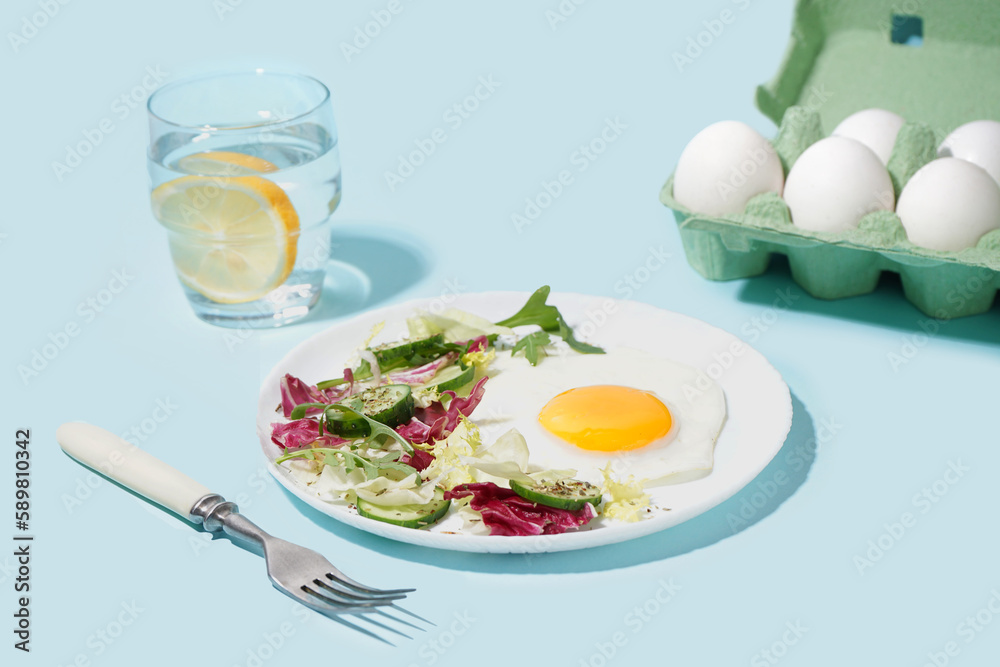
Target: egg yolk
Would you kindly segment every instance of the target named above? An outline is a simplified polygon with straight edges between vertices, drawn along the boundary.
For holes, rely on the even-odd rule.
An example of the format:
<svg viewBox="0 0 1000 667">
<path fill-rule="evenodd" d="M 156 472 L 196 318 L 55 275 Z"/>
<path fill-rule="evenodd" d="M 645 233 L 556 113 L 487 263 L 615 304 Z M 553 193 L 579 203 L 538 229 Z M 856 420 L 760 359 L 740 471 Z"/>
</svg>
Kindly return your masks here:
<svg viewBox="0 0 1000 667">
<path fill-rule="evenodd" d="M 606 452 L 635 450 L 665 436 L 671 429 L 673 419 L 666 406 L 651 393 L 631 388 L 611 385 L 597 385 L 570 389 L 552 398 L 539 413 L 539 421 L 546 430 L 581 449 Z"/>
</svg>

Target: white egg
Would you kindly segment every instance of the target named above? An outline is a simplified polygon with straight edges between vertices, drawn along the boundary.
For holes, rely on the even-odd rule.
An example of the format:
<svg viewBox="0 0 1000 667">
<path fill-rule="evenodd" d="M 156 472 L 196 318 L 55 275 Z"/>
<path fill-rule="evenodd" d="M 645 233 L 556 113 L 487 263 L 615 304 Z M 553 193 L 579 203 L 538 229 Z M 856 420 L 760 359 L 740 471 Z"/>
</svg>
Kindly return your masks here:
<svg viewBox="0 0 1000 667">
<path fill-rule="evenodd" d="M 842 121 L 833 131 L 832 135 L 854 139 L 868 147 L 879 157 L 883 164 L 887 164 L 891 155 L 899 131 L 905 122 L 904 118 L 892 112 L 877 107 L 856 112 Z"/>
<path fill-rule="evenodd" d="M 985 170 L 1000 185 L 1000 122 L 989 120 L 980 120 L 965 124 L 956 129 L 942 142 L 938 152 L 939 157 L 953 157 L 972 162 Z"/>
<path fill-rule="evenodd" d="M 856 227 L 860 219 L 868 213 L 877 210 L 892 210 L 894 202 L 893 186 L 887 170 L 876 154 L 868 147 L 855 140 L 842 137 L 828 137 L 817 142 L 804 151 L 792 167 L 785 185 L 784 198 L 790 210 L 793 224 L 801 228 L 814 231 L 837 232 Z"/>
<path fill-rule="evenodd" d="M 610 463 L 616 476 L 634 475 L 636 479 L 652 482 L 675 482 L 707 475 L 713 466 L 715 442 L 726 418 L 726 404 L 722 389 L 701 372 L 691 367 L 639 351 L 620 348 L 608 350 L 605 355 L 583 355 L 571 351 L 564 355 L 546 357 L 534 368 L 521 356 L 511 357 L 509 352 L 499 352 L 492 366 L 484 398 L 476 410 L 474 420 L 490 437 L 483 437 L 488 442 L 509 428 L 516 428 L 525 436 L 530 454 L 530 470 L 571 469 L 578 471 L 575 477 L 599 484 L 602 478 L 600 470 Z M 653 394 L 669 411 L 674 425 L 667 434 L 639 448 L 616 451 L 598 451 L 582 449 L 547 430 L 539 421 L 539 414 L 554 397 L 569 390 L 596 385 L 611 385 L 639 390 Z M 601 427 L 586 420 L 591 414 L 581 418 L 586 429 Z"/>
<path fill-rule="evenodd" d="M 751 198 L 765 192 L 781 193 L 784 178 L 782 165 L 772 145 L 756 131 L 744 123 L 735 121 L 723 121 L 711 125 L 700 132 L 689 142 L 680 156 L 673 183 L 673 195 L 676 201 L 691 211 L 712 215 L 741 213 Z"/>
<path fill-rule="evenodd" d="M 897 212 L 910 241 L 918 246 L 943 251 L 955 251 L 974 246 L 985 233 L 1000 227 L 1000 186 L 979 166 L 957 158 L 941 158 L 924 165 L 905 185 L 897 206 Z"/>
</svg>

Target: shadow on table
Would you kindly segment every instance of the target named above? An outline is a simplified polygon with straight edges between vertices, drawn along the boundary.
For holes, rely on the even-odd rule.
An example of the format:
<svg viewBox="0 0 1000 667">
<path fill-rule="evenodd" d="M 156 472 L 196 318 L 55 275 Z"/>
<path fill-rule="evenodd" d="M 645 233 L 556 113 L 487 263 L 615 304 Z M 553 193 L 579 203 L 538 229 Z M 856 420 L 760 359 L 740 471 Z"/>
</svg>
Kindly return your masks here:
<svg viewBox="0 0 1000 667">
<path fill-rule="evenodd" d="M 421 242 L 395 228 L 383 226 L 374 221 L 335 224 L 331 236 L 331 260 L 328 264 L 322 299 L 303 322 L 338 318 L 375 307 L 411 287 L 428 275 L 429 260 Z"/>
<path fill-rule="evenodd" d="M 792 278 L 787 258 L 781 255 L 774 255 L 766 273 L 748 280 L 738 295 L 740 301 L 761 305 L 768 309 L 815 313 L 869 324 L 898 331 L 906 335 L 917 335 L 987 343 L 1000 344 L 1000 298 L 995 300 L 991 309 L 984 314 L 948 320 L 937 320 L 921 312 L 905 298 L 901 281 L 897 273 L 883 272 L 875 291 L 866 295 L 836 300 L 823 300 L 809 296 Z"/>
<path fill-rule="evenodd" d="M 372 550 L 391 554 L 403 560 L 446 568 L 488 573 L 551 574 L 603 571 L 662 560 L 702 549 L 747 529 L 773 512 L 804 483 L 816 455 L 817 431 L 805 406 L 792 394 L 793 418 L 789 434 L 782 448 L 768 466 L 747 486 L 731 498 L 711 510 L 682 524 L 648 536 L 612 545 L 574 551 L 536 554 L 484 554 L 441 550 L 397 542 L 365 532 L 342 523 L 316 510 L 282 489 L 288 499 L 312 522 L 344 539 Z"/>
</svg>

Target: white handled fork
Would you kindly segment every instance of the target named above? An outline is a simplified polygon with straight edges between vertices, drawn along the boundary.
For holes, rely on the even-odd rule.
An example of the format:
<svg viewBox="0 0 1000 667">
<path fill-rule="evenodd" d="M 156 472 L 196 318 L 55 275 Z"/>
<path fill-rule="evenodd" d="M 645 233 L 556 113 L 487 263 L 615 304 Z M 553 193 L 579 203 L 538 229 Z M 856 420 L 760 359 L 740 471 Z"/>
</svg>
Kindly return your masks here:
<svg viewBox="0 0 1000 667">
<path fill-rule="evenodd" d="M 363 628 L 342 619 L 343 614 L 380 613 L 396 621 L 420 630 L 416 625 L 384 613 L 386 607 L 420 618 L 393 604 L 415 589 L 380 590 L 363 585 L 346 576 L 319 553 L 271 536 L 240 514 L 236 505 L 172 467 L 108 431 L 86 423 L 66 423 L 58 429 L 56 437 L 63 450 L 79 462 L 107 476 L 148 499 L 212 532 L 221 531 L 264 552 L 268 576 L 275 587 L 307 607 L 381 640 L 385 640 Z M 402 632 L 366 616 L 367 622 L 404 636 Z"/>
</svg>

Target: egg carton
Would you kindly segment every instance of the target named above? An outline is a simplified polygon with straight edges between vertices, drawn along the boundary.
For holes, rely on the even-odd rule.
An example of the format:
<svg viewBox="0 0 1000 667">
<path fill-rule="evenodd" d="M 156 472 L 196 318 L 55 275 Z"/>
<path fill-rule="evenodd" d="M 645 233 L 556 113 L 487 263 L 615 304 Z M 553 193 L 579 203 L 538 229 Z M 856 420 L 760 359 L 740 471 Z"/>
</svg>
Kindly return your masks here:
<svg viewBox="0 0 1000 667">
<path fill-rule="evenodd" d="M 891 110 L 909 120 L 900 131 L 887 167 L 897 196 L 918 169 L 936 157 L 937 146 L 950 131 L 967 121 L 983 119 L 1000 120 L 1000 3 L 983 0 L 958 3 L 934 0 L 912 3 L 919 15 L 894 13 L 897 2 L 836 3 L 820 0 L 800 0 L 797 5 L 792 40 L 776 79 L 757 89 L 756 106 L 780 126 L 773 144 L 786 173 L 806 148 L 826 136 L 844 118 L 861 109 L 877 107 Z M 707 216 L 686 209 L 673 198 L 673 174 L 660 191 L 660 201 L 674 211 L 688 262 L 703 276 L 716 281 L 746 278 L 764 273 L 773 253 L 787 255 L 793 278 L 808 294 L 821 299 L 839 299 L 873 292 L 883 271 L 899 273 L 906 298 L 926 314 L 941 320 L 978 314 L 990 310 L 1000 286 L 1000 229 L 986 234 L 975 247 L 953 252 L 930 250 L 910 243 L 896 213 L 876 211 L 862 218 L 857 228 L 838 232 L 813 232 L 793 226 L 787 204 L 774 192 L 753 197 L 740 215 Z"/>
</svg>

